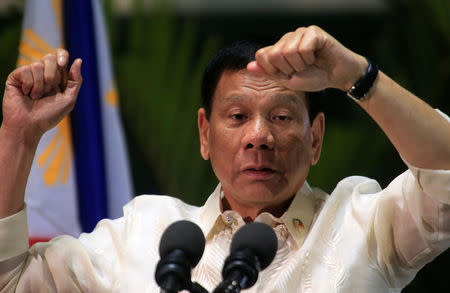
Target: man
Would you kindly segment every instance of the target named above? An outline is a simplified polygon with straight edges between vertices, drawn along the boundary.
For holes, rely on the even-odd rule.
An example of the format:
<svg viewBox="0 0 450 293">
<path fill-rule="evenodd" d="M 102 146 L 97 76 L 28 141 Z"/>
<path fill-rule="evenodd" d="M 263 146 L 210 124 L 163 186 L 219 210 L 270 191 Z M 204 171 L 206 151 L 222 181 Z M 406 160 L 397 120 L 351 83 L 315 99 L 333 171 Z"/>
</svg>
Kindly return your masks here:
<svg viewBox="0 0 450 293">
<path fill-rule="evenodd" d="M 75 61 L 70 70 L 67 86 L 61 85 L 68 55 L 63 49 L 33 65 L 16 69 L 8 78 L 4 99 L 4 120 L 0 129 L 0 199 L 0 248 L 1 288 L 6 292 L 159 292 L 153 278 L 155 266 L 159 258 L 157 248 L 161 234 L 170 223 L 180 219 L 186 219 L 198 223 L 206 237 L 206 248 L 201 261 L 193 271 L 193 279 L 211 291 L 221 280 L 220 271 L 234 232 L 246 222 L 259 221 L 271 225 L 278 236 L 278 251 L 273 263 L 260 274 L 258 282 L 247 292 L 397 292 L 411 280 L 419 269 L 450 246 L 450 122 L 422 101 L 395 83 L 364 58 L 346 48 L 320 28 L 313 26 L 287 33 L 276 44 L 257 50 L 254 62 L 251 46 L 242 44 L 220 51 L 206 70 L 203 87 L 204 107 L 197 112 L 202 158 L 209 159 L 220 183 L 203 207 L 193 207 L 173 198 L 162 196 L 139 196 L 124 208 L 124 218 L 101 221 L 93 233 L 81 235 L 79 239 L 63 236 L 28 249 L 23 193 L 35 149 L 41 135 L 70 111 L 81 83 L 80 60 Z M 318 189 L 311 189 L 305 181 L 310 167 L 319 160 L 325 123 L 323 113 L 311 114 L 314 102 L 306 92 L 318 91 L 331 86 L 349 92 L 385 132 L 410 168 L 382 191 L 374 180 L 361 177 L 350 177 L 341 181 L 329 197 Z"/>
</svg>

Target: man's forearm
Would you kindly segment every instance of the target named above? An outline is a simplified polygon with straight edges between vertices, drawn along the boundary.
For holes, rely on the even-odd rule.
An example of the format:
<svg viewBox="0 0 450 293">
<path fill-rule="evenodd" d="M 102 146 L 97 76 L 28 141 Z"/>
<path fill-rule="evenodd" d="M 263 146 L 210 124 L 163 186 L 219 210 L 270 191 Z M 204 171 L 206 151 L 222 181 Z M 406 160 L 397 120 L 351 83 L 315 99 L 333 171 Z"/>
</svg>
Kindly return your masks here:
<svg viewBox="0 0 450 293">
<path fill-rule="evenodd" d="M 278 80 L 290 89 L 303 92 L 318 91 L 327 88 L 337 88 L 347 92 L 362 75 L 367 67 L 367 60 L 361 56 L 346 48 L 330 35 L 316 26 L 300 27 L 293 32 L 286 33 L 276 44 L 258 50 L 255 57 L 257 62 L 250 62 L 247 67 L 248 71 L 270 74 L 274 80 Z M 450 169 L 450 124 L 428 105 L 394 82 L 380 71 L 366 100 L 359 102 L 362 106 L 382 128 L 401 155 L 407 162 L 418 167 L 433 169 Z"/>
<path fill-rule="evenodd" d="M 417 167 L 429 169 L 450 169 L 450 123 L 443 117 L 427 104 L 397 84 L 386 75 L 380 71 L 377 79 L 369 93 L 369 98 L 359 103 L 366 111 L 379 125 L 383 130 L 396 148 L 404 160 Z"/>
<path fill-rule="evenodd" d="M 20 211 L 24 205 L 24 196 L 27 179 L 29 175 L 35 151 L 37 146 L 37 142 L 30 143 L 20 139 L 20 135 L 10 132 L 3 127 L 0 127 L 0 218 L 4 218 Z"/>
</svg>

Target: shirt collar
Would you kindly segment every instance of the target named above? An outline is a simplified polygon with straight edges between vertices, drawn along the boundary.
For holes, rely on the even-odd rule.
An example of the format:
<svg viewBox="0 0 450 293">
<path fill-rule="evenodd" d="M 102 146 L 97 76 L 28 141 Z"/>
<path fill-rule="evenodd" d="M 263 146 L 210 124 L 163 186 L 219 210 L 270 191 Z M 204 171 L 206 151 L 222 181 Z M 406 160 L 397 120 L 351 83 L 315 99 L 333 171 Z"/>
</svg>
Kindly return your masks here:
<svg viewBox="0 0 450 293">
<path fill-rule="evenodd" d="M 214 226 L 221 214 L 221 200 L 220 196 L 221 192 L 221 184 L 219 183 L 216 188 L 213 192 L 209 197 L 203 206 L 200 211 L 199 220 L 199 224 L 205 236 L 207 237 L 211 230 Z"/>
<path fill-rule="evenodd" d="M 273 221 L 284 223 L 290 234 L 296 242 L 299 247 L 302 245 L 313 220 L 315 212 L 315 201 L 313 191 L 307 182 L 305 182 L 301 189 L 297 192 L 291 204 L 286 212 L 278 219 L 270 215 Z M 208 238 L 211 231 L 217 224 L 222 222 L 221 215 L 222 215 L 221 202 L 221 184 L 219 183 L 213 193 L 209 197 L 201 209 L 200 214 L 199 223 L 204 235 Z M 268 217 L 267 213 L 262 213 L 256 220 Z"/>
<path fill-rule="evenodd" d="M 315 213 L 315 200 L 313 192 L 311 188 L 307 182 L 305 182 L 301 189 L 297 192 L 291 204 L 286 212 L 282 215 L 281 219 L 284 223 L 299 247 L 302 245 L 309 230 Z"/>
</svg>

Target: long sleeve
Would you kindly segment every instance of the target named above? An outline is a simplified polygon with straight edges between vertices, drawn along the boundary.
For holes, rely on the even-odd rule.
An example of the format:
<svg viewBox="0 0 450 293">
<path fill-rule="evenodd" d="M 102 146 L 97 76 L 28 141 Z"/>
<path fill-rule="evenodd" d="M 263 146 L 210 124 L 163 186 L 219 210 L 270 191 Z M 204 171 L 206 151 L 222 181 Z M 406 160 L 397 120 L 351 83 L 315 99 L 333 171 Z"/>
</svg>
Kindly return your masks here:
<svg viewBox="0 0 450 293">
<path fill-rule="evenodd" d="M 68 236 L 57 237 L 46 243 L 38 243 L 28 250 L 28 238 L 25 209 L 13 216 L 0 220 L 0 292 L 93 292 L 97 293 L 108 292 L 159 292 L 159 288 L 154 279 L 154 270 L 159 259 L 158 245 L 161 235 L 169 224 L 177 220 L 184 219 L 197 222 L 198 218 L 199 208 L 188 205 L 175 198 L 159 196 L 138 196 L 124 207 L 124 216 L 115 220 L 106 219 L 99 222 L 93 232 L 81 234 L 79 238 Z"/>
<path fill-rule="evenodd" d="M 448 248 L 450 243 L 450 170 L 429 170 L 408 166 L 409 170 L 397 178 L 385 189 L 378 194 L 375 203 L 373 216 L 369 225 L 370 229 L 368 240 L 369 250 L 384 276 L 390 285 L 395 288 L 401 288 L 411 281 L 418 270 Z"/>
<path fill-rule="evenodd" d="M 104 220 L 100 222 L 93 233 L 81 235 L 79 239 L 68 236 L 58 237 L 47 243 L 38 243 L 28 250 L 28 239 L 26 225 L 26 214 L 24 209 L 17 214 L 0 221 L 0 254 L 1 258 L 0 265 L 0 292 L 110 292 L 117 274 L 120 260 L 124 258 L 121 255 L 123 238 L 124 218 L 113 221 L 109 220 Z"/>
</svg>

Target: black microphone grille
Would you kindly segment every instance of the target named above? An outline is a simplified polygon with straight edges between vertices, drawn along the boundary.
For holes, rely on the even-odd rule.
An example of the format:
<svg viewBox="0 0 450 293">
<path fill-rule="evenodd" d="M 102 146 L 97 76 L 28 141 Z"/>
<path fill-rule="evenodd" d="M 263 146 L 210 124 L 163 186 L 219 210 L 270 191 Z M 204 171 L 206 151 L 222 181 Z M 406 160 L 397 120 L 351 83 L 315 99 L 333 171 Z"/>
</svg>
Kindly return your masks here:
<svg viewBox="0 0 450 293">
<path fill-rule="evenodd" d="M 261 270 L 265 269 L 272 261 L 276 254 L 278 244 L 276 235 L 272 228 L 266 224 L 257 222 L 253 222 L 244 226 L 237 231 L 232 240 L 230 251 L 231 254 L 237 251 L 248 248 L 252 250 L 258 258 L 261 266 Z"/>
<path fill-rule="evenodd" d="M 201 258 L 205 245 L 205 238 L 202 231 L 199 226 L 192 222 L 185 220 L 181 220 L 171 224 L 164 232 L 161 238 L 159 248 L 160 257 L 163 258 L 175 249 L 180 249 L 186 254 L 193 267 L 195 267 Z"/>
</svg>

